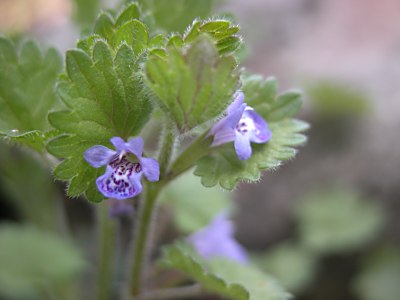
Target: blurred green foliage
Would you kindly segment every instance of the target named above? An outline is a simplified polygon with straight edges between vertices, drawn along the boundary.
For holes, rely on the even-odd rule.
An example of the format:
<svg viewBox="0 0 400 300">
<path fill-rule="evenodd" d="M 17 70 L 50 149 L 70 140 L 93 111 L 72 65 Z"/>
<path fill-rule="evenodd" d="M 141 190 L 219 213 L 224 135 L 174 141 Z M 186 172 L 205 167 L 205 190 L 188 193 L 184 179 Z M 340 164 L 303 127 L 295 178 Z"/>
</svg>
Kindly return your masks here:
<svg viewBox="0 0 400 300">
<path fill-rule="evenodd" d="M 363 115 L 370 110 L 367 94 L 359 90 L 346 84 L 342 84 L 334 81 L 323 80 L 310 85 L 306 90 L 306 92 L 310 98 L 314 110 L 318 118 L 325 121 L 340 118 L 350 118 Z"/>
<path fill-rule="evenodd" d="M 50 173 L 50 167 L 46 167 L 39 158 L 34 156 L 26 150 L 16 148 L 0 142 L 0 185 L 2 189 L 7 196 L 8 203 L 16 212 L 23 222 L 28 222 L 42 228 L 51 229 L 55 230 L 60 221 L 60 217 L 57 207 L 62 196 L 55 185 L 52 177 Z"/>
<path fill-rule="evenodd" d="M 147 12 L 151 14 L 154 27 L 167 32 L 182 32 L 192 23 L 195 18 L 199 18 L 204 19 L 210 16 L 213 2 L 212 0 L 167 0 L 169 1 L 161 0 L 137 0 Z"/>
<path fill-rule="evenodd" d="M 73 0 L 74 7 L 73 8 L 73 18 L 77 23 L 79 25 L 83 28 L 86 28 L 92 25 L 101 7 L 101 0 Z"/>
<path fill-rule="evenodd" d="M 379 206 L 367 199 L 362 199 L 360 195 L 354 191 L 344 188 L 317 191 L 307 196 L 300 202 L 296 212 L 299 226 L 300 241 L 304 247 L 312 251 L 316 254 L 333 253 L 351 251 L 365 245 L 373 239 L 382 228 L 384 220 L 383 213 Z"/>
<path fill-rule="evenodd" d="M 262 269 L 274 276 L 288 291 L 295 294 L 304 290 L 310 284 L 314 277 L 317 265 L 318 257 L 303 249 L 297 243 L 281 243 L 271 249 L 264 254 L 256 254 L 252 255 L 253 262 Z"/>
<path fill-rule="evenodd" d="M 400 296 L 400 250 L 398 247 L 390 246 L 386 246 L 373 253 L 367 258 L 359 276 L 356 279 L 354 286 L 355 290 L 362 300 L 398 300 Z"/>
<path fill-rule="evenodd" d="M 173 208 L 174 215 L 173 220 L 178 228 L 185 233 L 191 233 L 200 229 L 208 225 L 215 216 L 222 211 L 229 211 L 232 205 L 230 198 L 232 194 L 217 187 L 211 188 L 206 188 L 199 184 L 198 179 L 193 175 L 189 171 L 178 178 L 170 184 L 163 193 L 160 201 Z"/>
<path fill-rule="evenodd" d="M 25 227 L 14 225 L 8 225 L 4 224 L 0 226 L 0 296 L 5 297 L 10 296 L 22 299 L 46 299 L 50 295 L 63 297 L 67 296 L 74 282 L 78 282 L 78 276 L 85 266 L 85 263 L 77 249 L 66 240 L 45 231 L 41 231 L 32 227 Z"/>
</svg>

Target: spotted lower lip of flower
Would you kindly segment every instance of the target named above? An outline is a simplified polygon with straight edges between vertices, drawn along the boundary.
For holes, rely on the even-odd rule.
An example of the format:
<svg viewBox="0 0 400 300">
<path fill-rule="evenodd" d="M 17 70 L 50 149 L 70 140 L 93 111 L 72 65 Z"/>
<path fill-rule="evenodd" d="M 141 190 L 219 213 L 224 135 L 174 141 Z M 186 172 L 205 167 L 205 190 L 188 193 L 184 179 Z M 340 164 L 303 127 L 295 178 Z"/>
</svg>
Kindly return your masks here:
<svg viewBox="0 0 400 300">
<path fill-rule="evenodd" d="M 92 167 L 99 168 L 106 165 L 106 172 L 101 176 L 97 178 L 96 183 L 99 190 L 105 197 L 113 198 L 121 200 L 133 197 L 139 194 L 142 190 L 141 178 L 143 174 L 149 181 L 155 182 L 159 180 L 159 164 L 155 159 L 142 157 L 143 149 L 143 141 L 141 137 L 132 138 L 127 143 L 121 137 L 114 137 L 109 140 L 114 146 L 116 151 L 110 149 L 101 145 L 96 145 L 85 151 L 84 156 L 85 159 Z"/>
<path fill-rule="evenodd" d="M 193 246 L 197 253 L 206 260 L 219 257 L 228 259 L 242 263 L 247 263 L 248 259 L 246 250 L 234 239 L 234 227 L 232 222 L 227 219 L 226 215 L 222 213 L 216 216 L 208 226 L 193 234 L 188 239 L 189 243 Z"/>
<path fill-rule="evenodd" d="M 235 92 L 234 100 L 227 110 L 227 115 L 211 128 L 209 135 L 214 135 L 212 146 L 216 146 L 233 141 L 234 143 L 235 150 L 240 160 L 246 160 L 250 158 L 252 154 L 251 142 L 256 143 L 264 143 L 270 140 L 272 133 L 264 119 L 259 114 L 255 112 L 253 108 L 244 103 L 244 95 L 241 91 Z"/>
</svg>

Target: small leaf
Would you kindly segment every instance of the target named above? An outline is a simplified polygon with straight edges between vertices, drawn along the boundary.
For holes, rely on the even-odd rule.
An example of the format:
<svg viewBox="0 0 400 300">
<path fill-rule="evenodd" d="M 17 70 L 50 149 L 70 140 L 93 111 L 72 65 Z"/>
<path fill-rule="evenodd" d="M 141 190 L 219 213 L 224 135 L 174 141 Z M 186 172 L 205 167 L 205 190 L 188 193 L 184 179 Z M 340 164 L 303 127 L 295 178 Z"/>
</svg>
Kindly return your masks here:
<svg viewBox="0 0 400 300">
<path fill-rule="evenodd" d="M 133 2 L 124 9 L 119 15 L 116 19 L 115 23 L 115 27 L 119 27 L 123 24 L 132 20 L 133 19 L 139 19 L 140 15 L 140 11 L 137 3 Z"/>
<path fill-rule="evenodd" d="M 222 113 L 229 103 L 231 96 L 234 92 L 238 83 L 238 79 L 236 71 L 236 63 L 233 57 L 229 56 L 219 57 L 215 47 L 210 39 L 205 36 L 200 36 L 189 48 L 185 53 L 182 49 L 171 48 L 167 50 L 167 57 L 164 59 L 158 56 L 151 56 L 146 63 L 146 68 L 147 82 L 152 91 L 156 94 L 161 106 L 167 113 L 171 115 L 180 131 L 184 132 L 204 123 L 209 120 L 215 118 Z"/>
<path fill-rule="evenodd" d="M 241 47 L 242 43 L 241 37 L 236 35 L 240 28 L 236 25 L 232 25 L 230 21 L 223 19 L 216 19 L 218 20 L 199 21 L 195 20 L 189 28 L 186 31 L 183 39 L 185 43 L 190 43 L 202 34 L 207 34 L 211 37 L 214 42 L 219 54 L 224 54 L 233 53 Z"/>
<path fill-rule="evenodd" d="M 2 225 L 0 228 L 0 246 L 2 250 L 0 253 L 0 291 L 11 296 L 30 297 L 38 294 L 40 289 L 49 286 L 54 288 L 57 286 L 61 287 L 74 282 L 77 275 L 82 271 L 85 266 L 83 259 L 79 252 L 71 244 L 55 235 L 32 228 L 13 225 Z"/>
<path fill-rule="evenodd" d="M 290 298 L 290 295 L 283 290 L 275 281 L 274 279 L 255 268 L 249 265 L 243 265 L 236 262 L 220 259 L 216 259 L 206 262 L 196 255 L 188 246 L 181 244 L 178 244 L 164 248 L 162 262 L 164 266 L 179 270 L 201 284 L 205 290 L 219 295 L 228 299 L 241 300 L 285 300 Z"/>
<path fill-rule="evenodd" d="M 132 49 L 137 56 L 147 48 L 148 40 L 149 39 L 147 29 L 143 23 L 135 19 L 125 23 L 116 30 L 114 36 L 114 40 L 113 44 L 116 49 L 119 46 L 123 43 L 128 44 Z"/>
<path fill-rule="evenodd" d="M 284 118 L 288 118 L 292 117 L 297 114 L 301 107 L 302 103 L 301 99 L 303 95 L 299 92 L 295 91 L 290 91 L 285 93 L 278 96 L 275 104 L 272 108 L 268 114 L 269 115 L 265 118 L 269 121 L 278 121 Z"/>
</svg>

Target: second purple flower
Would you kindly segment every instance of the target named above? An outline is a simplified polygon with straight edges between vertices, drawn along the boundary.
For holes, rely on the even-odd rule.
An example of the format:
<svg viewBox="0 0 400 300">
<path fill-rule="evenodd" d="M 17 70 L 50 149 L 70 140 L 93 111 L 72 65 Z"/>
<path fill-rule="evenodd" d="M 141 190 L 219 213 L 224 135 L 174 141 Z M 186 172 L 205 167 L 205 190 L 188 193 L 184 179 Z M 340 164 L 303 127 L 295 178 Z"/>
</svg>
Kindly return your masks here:
<svg viewBox="0 0 400 300">
<path fill-rule="evenodd" d="M 234 94 L 234 100 L 231 105 L 227 108 L 227 115 L 212 127 L 209 134 L 214 136 L 212 146 L 216 146 L 233 141 L 234 143 L 235 150 L 240 160 L 246 160 L 250 158 L 252 153 L 251 142 L 258 143 L 265 143 L 272 137 L 272 133 L 264 119 L 259 114 L 255 112 L 253 108 L 244 103 L 244 96 L 243 92 L 239 91 Z"/>
</svg>

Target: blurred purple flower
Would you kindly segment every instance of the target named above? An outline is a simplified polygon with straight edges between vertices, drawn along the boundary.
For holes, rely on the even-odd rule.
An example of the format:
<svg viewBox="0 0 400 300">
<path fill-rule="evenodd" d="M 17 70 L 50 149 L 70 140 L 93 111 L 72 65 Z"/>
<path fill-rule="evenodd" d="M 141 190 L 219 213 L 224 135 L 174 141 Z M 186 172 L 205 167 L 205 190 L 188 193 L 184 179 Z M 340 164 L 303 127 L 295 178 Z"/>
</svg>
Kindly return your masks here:
<svg viewBox="0 0 400 300">
<path fill-rule="evenodd" d="M 110 218 L 128 217 L 132 215 L 134 210 L 134 209 L 132 205 L 129 201 L 121 201 L 113 199 L 110 199 L 109 204 L 109 210 L 108 210 Z"/>
<path fill-rule="evenodd" d="M 250 142 L 259 143 L 265 143 L 271 138 L 272 134 L 265 120 L 260 115 L 255 112 L 253 108 L 244 103 L 244 95 L 242 91 L 237 91 L 234 96 L 234 100 L 231 105 L 227 108 L 227 115 L 212 127 L 208 135 L 214 135 L 212 146 L 216 146 L 233 141 L 236 152 L 240 160 L 246 160 L 251 157 L 252 151 Z"/>
<path fill-rule="evenodd" d="M 242 263 L 247 263 L 248 260 L 246 251 L 234 238 L 234 227 L 232 222 L 226 218 L 226 214 L 220 214 L 214 218 L 208 226 L 193 234 L 187 239 L 193 246 L 199 255 L 206 259 L 217 257 L 227 258 Z"/>
<path fill-rule="evenodd" d="M 133 197 L 139 194 L 142 190 L 141 178 L 143 174 L 150 181 L 159 181 L 159 164 L 155 159 L 142 157 L 143 147 L 143 141 L 141 137 L 133 138 L 126 143 L 121 137 L 114 137 L 109 140 L 114 146 L 116 151 L 110 149 L 101 145 L 94 146 L 85 151 L 84 157 L 87 162 L 97 169 L 107 164 L 106 172 L 101 176 L 97 178 L 96 183 L 99 190 L 103 195 L 110 198 L 114 198 L 119 200 Z"/>
</svg>

